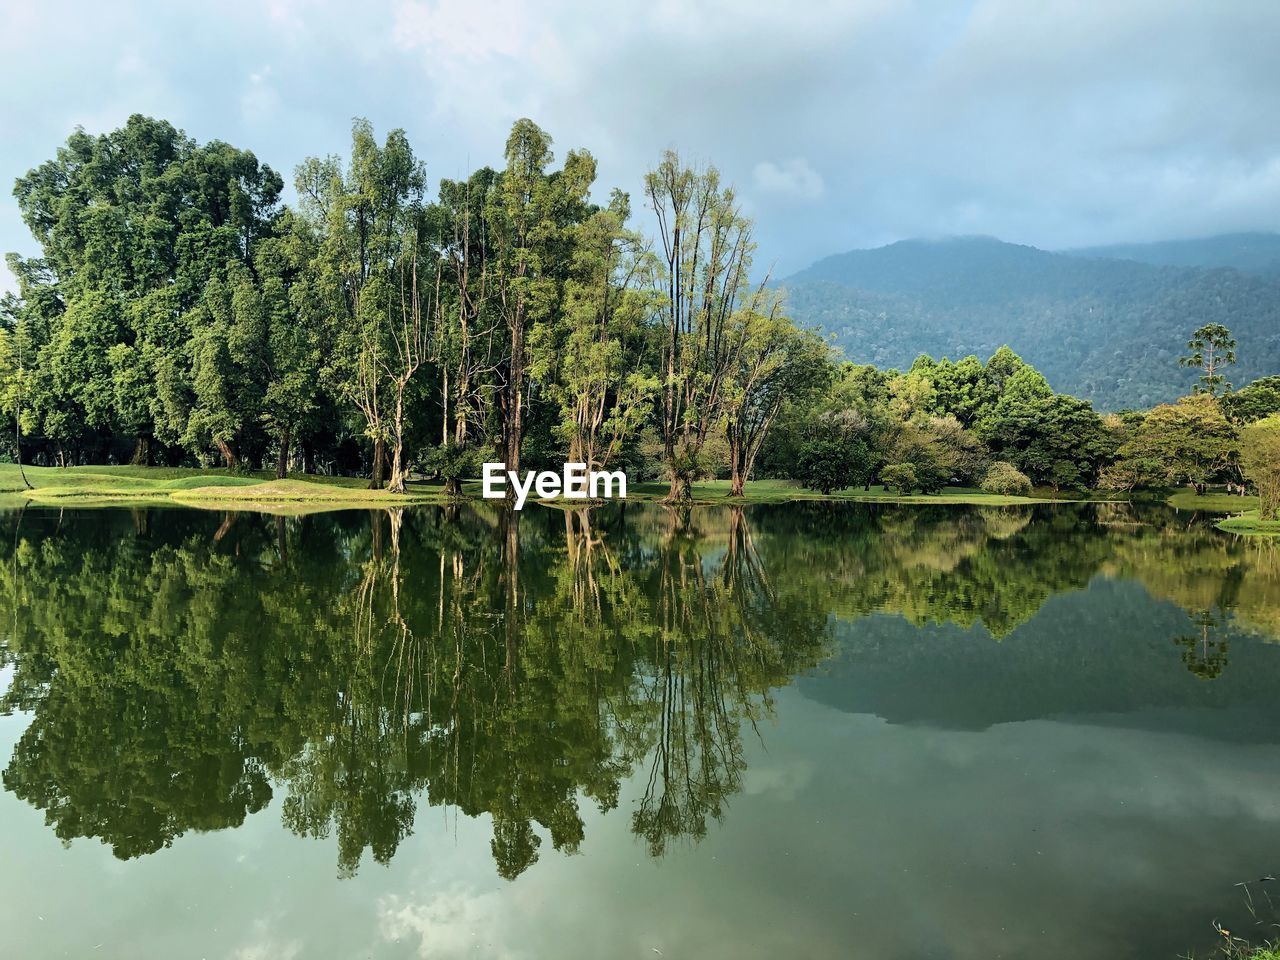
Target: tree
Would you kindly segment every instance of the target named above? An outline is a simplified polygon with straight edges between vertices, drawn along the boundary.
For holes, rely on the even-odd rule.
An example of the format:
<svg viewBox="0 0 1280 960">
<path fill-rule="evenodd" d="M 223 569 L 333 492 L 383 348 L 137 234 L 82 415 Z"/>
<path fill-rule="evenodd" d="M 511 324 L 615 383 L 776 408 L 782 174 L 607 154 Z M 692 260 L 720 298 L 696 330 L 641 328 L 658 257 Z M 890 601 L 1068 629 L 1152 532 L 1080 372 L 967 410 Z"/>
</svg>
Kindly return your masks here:
<svg viewBox="0 0 1280 960">
<path fill-rule="evenodd" d="M 32 489 L 23 464 L 21 444 L 25 409 L 24 398 L 29 375 L 26 365 L 26 355 L 31 351 L 28 342 L 29 335 L 21 315 L 21 307 L 16 297 L 9 293 L 0 302 L 0 411 L 12 416 L 14 427 L 14 458 L 25 488 Z"/>
<path fill-rule="evenodd" d="M 1276 520 L 1280 511 L 1280 414 L 1273 414 L 1246 426 L 1240 431 L 1240 461 L 1244 475 L 1257 489 L 1260 502 L 1260 518 L 1266 520 Z"/>
<path fill-rule="evenodd" d="M 1236 342 L 1227 327 L 1219 323 L 1209 323 L 1195 330 L 1186 344 L 1188 354 L 1179 358 L 1179 365 L 1185 368 L 1202 369 L 1202 373 L 1194 390 L 1198 393 L 1202 392 L 1215 397 L 1220 391 L 1229 393 L 1231 386 L 1221 371 L 1223 367 L 1236 363 Z"/>
<path fill-rule="evenodd" d="M 990 493 L 1007 496 L 1028 496 L 1033 489 L 1029 478 L 1006 461 L 998 461 L 991 464 L 981 484 L 981 489 Z"/>
<path fill-rule="evenodd" d="M 298 168 L 295 180 L 303 215 L 320 240 L 312 268 L 319 296 L 323 297 L 332 318 L 332 357 L 326 373 L 339 393 L 357 408 L 364 421 L 364 435 L 373 445 L 370 488 L 381 488 L 388 464 L 387 446 L 393 432 L 386 396 L 388 385 L 387 370 L 400 367 L 402 358 L 393 340 L 405 323 L 405 303 L 401 298 L 408 261 L 414 252 L 405 245 L 420 221 L 426 169 L 416 158 L 403 130 L 392 130 L 381 147 L 377 144 L 371 123 L 361 118 L 353 123 L 351 157 L 345 174 L 337 158 L 310 158 Z"/>
<path fill-rule="evenodd" d="M 709 434 L 723 423 L 726 385 L 730 370 L 730 328 L 746 291 L 753 247 L 751 222 L 741 214 L 733 189 L 722 187 L 717 169 L 696 170 L 686 165 L 674 151 L 667 151 L 661 163 L 645 177 L 646 193 L 657 220 L 662 271 L 662 335 L 659 369 L 662 380 L 659 432 L 663 443 L 663 461 L 670 478 L 668 501 L 689 500 L 692 481 L 703 468 L 701 455 Z"/>
<path fill-rule="evenodd" d="M 306 223 L 288 213 L 277 236 L 262 241 L 255 259 L 266 328 L 264 379 L 266 383 L 261 406 L 261 417 L 276 443 L 276 478 L 287 477 L 293 442 L 305 428 L 315 429 L 311 419 L 319 406 L 320 378 L 326 354 L 324 302 L 309 269 L 317 251 L 317 238 Z"/>
<path fill-rule="evenodd" d="M 1036 483 L 1059 488 L 1076 488 L 1092 484 L 1101 468 L 1113 457 L 1115 440 L 1089 402 L 1069 396 L 1042 392 L 1037 381 L 1024 371 L 1010 378 L 1006 385 L 1006 392 L 983 425 L 982 434 L 996 456 L 1011 463 Z"/>
<path fill-rule="evenodd" d="M 529 345 L 544 349 L 556 344 L 555 331 L 546 328 L 553 323 L 562 293 L 565 269 L 572 254 L 577 225 L 589 214 L 588 193 L 597 173 L 594 158 L 585 151 L 569 151 L 562 170 L 551 174 L 547 169 L 553 160 L 550 136 L 528 118 L 516 121 L 506 143 L 506 166 L 484 212 L 494 249 L 494 283 L 499 311 L 508 329 L 509 339 L 499 394 L 504 460 L 507 470 L 518 471 L 530 390 Z"/>
<path fill-rule="evenodd" d="M 1223 411 L 1233 423 L 1246 424 L 1275 414 L 1280 413 L 1280 376 L 1268 376 L 1256 380 L 1240 390 L 1227 393 L 1222 399 Z"/>
<path fill-rule="evenodd" d="M 558 406 L 557 438 L 567 446 L 569 461 L 604 467 L 617 455 L 625 441 L 640 430 L 649 413 L 658 384 L 653 368 L 652 338 L 648 322 L 656 305 L 652 279 L 656 263 L 643 239 L 625 226 L 631 209 L 626 194 L 614 190 L 609 206 L 593 212 L 574 229 L 572 259 L 564 285 L 560 324 L 543 326 L 537 331 L 532 376 L 546 384 L 546 393 Z"/>
<path fill-rule="evenodd" d="M 494 295 L 494 259 L 496 255 L 484 218 L 499 179 L 497 172 L 485 166 L 461 182 L 441 180 L 438 201 L 428 209 L 428 219 L 443 271 L 444 298 L 436 350 L 441 362 L 441 448 L 452 449 L 448 461 L 457 464 L 468 462 L 463 452 L 472 440 L 472 426 L 483 424 L 492 401 L 494 375 L 499 362 L 498 331 L 503 326 Z M 461 475 L 445 475 L 447 492 L 453 497 L 461 494 Z"/>
<path fill-rule="evenodd" d="M 1225 418 L 1219 401 L 1205 391 L 1182 398 L 1177 403 L 1161 405 L 1150 411 L 1132 437 L 1119 449 L 1120 464 L 1131 464 L 1130 469 L 1149 476 L 1151 481 L 1169 483 L 1186 482 L 1202 495 L 1209 484 L 1225 471 L 1237 454 L 1237 438 L 1235 429 Z"/>
<path fill-rule="evenodd" d="M 881 469 L 880 475 L 886 489 L 903 494 L 909 494 L 920 485 L 913 465 L 906 463 L 891 463 Z"/>
<path fill-rule="evenodd" d="M 201 146 L 166 122 L 134 114 L 122 128 L 95 138 L 78 129 L 52 159 L 19 178 L 15 187 L 20 212 L 43 251 L 39 262 L 13 260 L 25 309 L 41 318 L 37 365 L 51 394 L 38 416 L 40 430 L 57 443 L 64 461 L 74 447 L 93 446 L 100 457 L 102 442 L 121 430 L 136 431 L 134 460 L 147 462 L 152 435 L 175 444 L 184 432 L 193 389 L 189 344 L 194 331 L 187 325 L 211 278 L 224 278 L 230 265 L 250 265 L 260 241 L 272 233 L 279 210 L 282 179 L 250 153 L 216 141 Z"/>
<path fill-rule="evenodd" d="M 815 332 L 798 330 L 782 312 L 782 296 L 775 294 L 753 296 L 734 321 L 730 351 L 730 367 L 725 387 L 726 434 L 728 439 L 731 486 L 730 496 L 740 497 L 768 432 L 786 399 L 790 398 L 802 404 L 828 387 L 832 376 L 828 345 Z"/>
<path fill-rule="evenodd" d="M 839 413 L 825 413 L 814 416 L 808 424 L 798 449 L 794 466 L 794 476 L 805 488 L 817 490 L 826 495 L 834 491 L 866 483 L 872 471 L 873 465 L 871 454 L 862 435 L 863 421 L 852 410 Z"/>
</svg>

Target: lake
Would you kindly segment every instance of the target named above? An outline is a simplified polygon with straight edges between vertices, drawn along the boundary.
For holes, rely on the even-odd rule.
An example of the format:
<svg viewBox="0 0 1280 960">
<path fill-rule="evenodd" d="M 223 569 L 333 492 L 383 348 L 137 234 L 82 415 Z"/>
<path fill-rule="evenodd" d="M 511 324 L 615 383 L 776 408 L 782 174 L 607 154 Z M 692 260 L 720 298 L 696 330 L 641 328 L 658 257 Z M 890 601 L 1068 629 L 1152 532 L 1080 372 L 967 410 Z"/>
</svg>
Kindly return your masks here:
<svg viewBox="0 0 1280 960">
<path fill-rule="evenodd" d="M 1277 918 L 1267 900 L 1280 852 L 1280 543 L 1225 536 L 1203 519 L 1157 506 L 1051 505 L 1007 509 L 822 503 L 692 508 L 616 503 L 590 510 L 467 506 L 286 517 L 173 509 L 28 510 L 0 515 L 0 769 L 0 936 L 5 957 L 144 958 L 757 958 L 1169 958 L 1216 949 L 1214 922 L 1259 938 Z"/>
</svg>

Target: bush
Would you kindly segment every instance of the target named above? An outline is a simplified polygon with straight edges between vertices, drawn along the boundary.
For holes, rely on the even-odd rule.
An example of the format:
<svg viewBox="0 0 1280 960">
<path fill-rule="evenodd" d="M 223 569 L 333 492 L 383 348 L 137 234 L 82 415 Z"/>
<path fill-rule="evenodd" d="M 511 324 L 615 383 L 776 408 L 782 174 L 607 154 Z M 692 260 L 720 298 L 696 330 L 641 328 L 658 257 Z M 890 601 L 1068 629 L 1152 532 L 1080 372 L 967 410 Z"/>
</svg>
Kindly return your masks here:
<svg viewBox="0 0 1280 960">
<path fill-rule="evenodd" d="M 466 478 L 477 476 L 489 450 L 450 442 L 432 449 L 424 459 L 424 469 L 445 481 L 447 492 L 451 495 L 461 495 L 461 482 Z"/>
<path fill-rule="evenodd" d="M 828 414 L 817 417 L 808 425 L 796 451 L 791 473 L 805 488 L 817 490 L 825 495 L 863 483 L 868 479 L 872 466 L 872 458 L 865 442 L 858 434 L 859 423 L 848 415 Z"/>
<path fill-rule="evenodd" d="M 918 485 L 915 470 L 911 464 L 897 463 L 885 466 L 880 472 L 880 478 L 886 489 L 892 490 L 902 494 L 910 494 Z"/>
<path fill-rule="evenodd" d="M 997 461 L 990 466 L 980 486 L 983 491 L 1003 496 L 1028 496 L 1033 488 L 1030 479 L 1011 464 L 1004 461 Z"/>
</svg>

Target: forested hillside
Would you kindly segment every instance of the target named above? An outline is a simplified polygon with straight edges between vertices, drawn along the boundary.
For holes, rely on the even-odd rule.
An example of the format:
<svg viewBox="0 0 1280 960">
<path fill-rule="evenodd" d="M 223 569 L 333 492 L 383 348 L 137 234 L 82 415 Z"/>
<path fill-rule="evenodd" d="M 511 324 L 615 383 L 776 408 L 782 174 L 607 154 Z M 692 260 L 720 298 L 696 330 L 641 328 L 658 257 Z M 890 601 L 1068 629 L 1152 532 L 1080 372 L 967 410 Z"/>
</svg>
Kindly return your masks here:
<svg viewBox="0 0 1280 960">
<path fill-rule="evenodd" d="M 1256 274 L 1225 267 L 1160 266 L 1136 261 L 1050 252 L 987 238 L 961 238 L 935 241 L 914 240 L 829 257 L 783 281 L 796 321 L 822 326 L 853 361 L 905 369 L 919 353 L 957 358 L 972 354 L 985 358 L 1006 343 L 1046 375 L 1054 389 L 1092 400 L 1101 410 L 1146 407 L 1186 394 L 1195 376 L 1177 366 L 1178 352 L 1189 332 L 1204 323 L 1228 324 L 1239 341 L 1239 365 L 1231 372 L 1238 387 L 1280 366 L 1280 274 Z"/>
</svg>

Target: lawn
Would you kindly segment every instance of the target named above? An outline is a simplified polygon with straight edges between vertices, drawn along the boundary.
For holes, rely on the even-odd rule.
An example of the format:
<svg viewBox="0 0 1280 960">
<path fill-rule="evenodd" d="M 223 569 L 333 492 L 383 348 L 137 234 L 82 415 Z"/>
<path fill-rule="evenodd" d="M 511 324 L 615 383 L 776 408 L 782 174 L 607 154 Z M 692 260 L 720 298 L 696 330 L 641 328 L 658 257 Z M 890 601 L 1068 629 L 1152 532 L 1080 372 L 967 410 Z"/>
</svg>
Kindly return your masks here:
<svg viewBox="0 0 1280 960">
<path fill-rule="evenodd" d="M 1249 510 L 1237 516 L 1233 516 L 1220 521 L 1216 524 L 1217 528 L 1227 532 L 1252 535 L 1280 535 L 1280 520 L 1261 520 L 1257 510 Z"/>
<path fill-rule="evenodd" d="M 25 474 L 34 489 L 26 490 L 17 465 L 0 463 L 0 496 L 6 502 L 29 502 L 82 506 L 121 504 L 170 504 L 257 509 L 274 505 L 315 503 L 352 507 L 381 506 L 443 499 L 443 489 L 437 484 L 412 483 L 407 494 L 393 494 L 383 490 L 370 490 L 362 478 L 310 476 L 305 479 L 276 480 L 269 472 L 242 474 L 220 469 L 207 469 L 122 466 L 46 467 L 25 467 Z"/>
<path fill-rule="evenodd" d="M 1190 491 L 1182 491 L 1170 497 L 1168 503 L 1178 509 L 1231 515 L 1215 523 L 1217 528 L 1226 532 L 1249 535 L 1280 535 L 1280 520 L 1262 520 L 1259 516 L 1259 502 L 1256 496 L 1242 496 L 1224 493 L 1212 493 L 1198 495 Z"/>
<path fill-rule="evenodd" d="M 1219 492 L 1213 492 L 1200 496 L 1189 490 L 1182 490 L 1172 495 L 1168 500 L 1169 504 L 1179 510 L 1189 510 L 1216 513 L 1240 513 L 1251 510 L 1258 508 L 1258 498 L 1254 496 L 1243 496 Z"/>
<path fill-rule="evenodd" d="M 27 467 L 24 472 L 34 489 L 25 489 L 17 465 L 0 463 L 0 504 L 17 505 L 28 502 L 82 506 L 121 504 L 175 504 L 226 509 L 276 510 L 287 507 L 346 508 L 377 507 L 416 502 L 442 502 L 446 498 L 439 483 L 412 482 L 406 495 L 367 489 L 367 480 L 356 477 L 296 476 L 277 481 L 270 472 L 234 473 L 224 469 L 205 469 L 125 466 Z M 855 488 L 824 495 L 785 480 L 760 480 L 747 483 L 746 495 L 732 503 L 770 503 L 823 500 L 1003 506 L 1052 501 L 1044 499 L 994 495 L 976 489 L 956 488 L 934 495 L 900 495 L 876 486 L 867 490 Z M 709 481 L 693 485 L 693 502 L 704 505 L 729 501 L 729 481 Z M 629 486 L 629 500 L 660 501 L 669 489 L 665 483 L 640 483 Z M 480 497 L 480 483 L 471 481 L 463 487 L 468 497 Z"/>
</svg>

